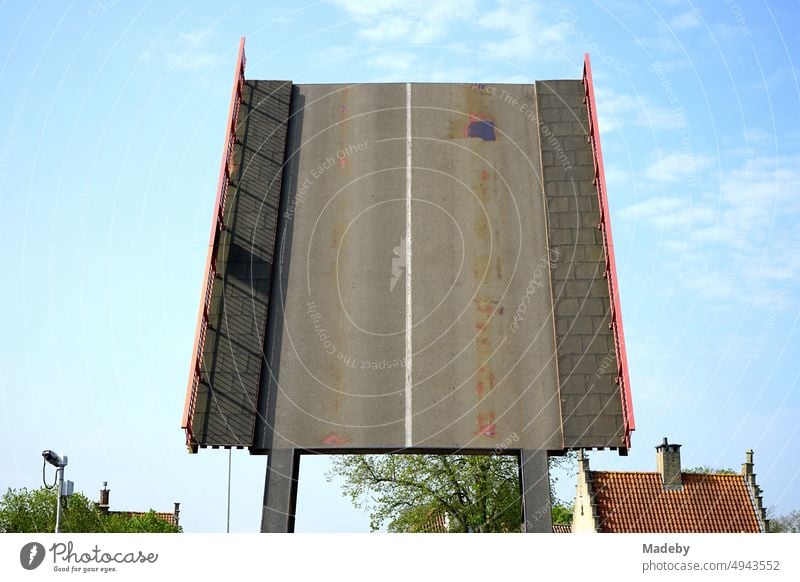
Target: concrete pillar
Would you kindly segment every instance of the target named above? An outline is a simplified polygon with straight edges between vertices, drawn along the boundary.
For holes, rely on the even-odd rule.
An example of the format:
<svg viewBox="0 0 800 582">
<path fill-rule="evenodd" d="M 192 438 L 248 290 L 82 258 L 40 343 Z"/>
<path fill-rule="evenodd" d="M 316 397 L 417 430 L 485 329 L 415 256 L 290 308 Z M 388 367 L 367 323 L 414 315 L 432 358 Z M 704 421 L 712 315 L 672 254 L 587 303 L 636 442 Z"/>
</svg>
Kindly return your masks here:
<svg viewBox="0 0 800 582">
<path fill-rule="evenodd" d="M 524 531 L 528 533 L 552 533 L 552 507 L 549 480 L 549 468 L 547 450 L 533 450 L 523 449 L 520 453 L 520 481 L 522 490 Z"/>
<path fill-rule="evenodd" d="M 269 455 L 266 473 L 261 528 L 261 533 L 293 533 L 294 531 L 297 496 L 297 486 L 299 471 L 299 451 L 295 449 L 272 449 Z"/>
</svg>

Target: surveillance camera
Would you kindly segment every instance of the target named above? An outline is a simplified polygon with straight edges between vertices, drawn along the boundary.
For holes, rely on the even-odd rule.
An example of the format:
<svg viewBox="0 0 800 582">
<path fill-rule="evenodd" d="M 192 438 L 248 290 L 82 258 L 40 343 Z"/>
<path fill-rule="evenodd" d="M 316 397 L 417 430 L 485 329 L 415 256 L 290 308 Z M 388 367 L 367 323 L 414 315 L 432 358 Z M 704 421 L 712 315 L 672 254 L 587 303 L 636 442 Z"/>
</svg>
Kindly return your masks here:
<svg viewBox="0 0 800 582">
<path fill-rule="evenodd" d="M 44 450 L 42 453 L 44 460 L 56 467 L 65 467 L 67 464 L 67 456 L 61 457 L 58 454 L 51 450 Z"/>
</svg>

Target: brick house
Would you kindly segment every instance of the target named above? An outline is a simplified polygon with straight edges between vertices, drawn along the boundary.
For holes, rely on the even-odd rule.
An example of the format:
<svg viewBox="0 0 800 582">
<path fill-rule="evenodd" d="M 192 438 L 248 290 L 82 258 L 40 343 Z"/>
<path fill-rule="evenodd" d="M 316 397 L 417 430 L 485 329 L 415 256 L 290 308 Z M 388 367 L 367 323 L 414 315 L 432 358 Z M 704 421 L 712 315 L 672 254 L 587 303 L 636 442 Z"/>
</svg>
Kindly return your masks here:
<svg viewBox="0 0 800 582">
<path fill-rule="evenodd" d="M 110 511 L 110 506 L 109 502 L 110 496 L 110 491 L 107 487 L 107 482 L 103 482 L 103 487 L 100 491 L 99 503 L 97 505 L 100 511 L 107 515 L 122 514 L 130 516 L 144 515 L 149 512 L 131 511 Z M 173 512 L 156 512 L 156 516 L 160 519 L 172 525 L 179 526 L 180 503 L 175 502 Z"/>
<path fill-rule="evenodd" d="M 753 451 L 748 449 L 740 474 L 711 473 L 707 474 L 681 472 L 680 445 L 670 444 L 665 437 L 663 443 L 656 447 L 656 472 L 591 471 L 587 457 L 579 452 L 577 488 L 571 532 L 618 533 L 757 533 L 769 531 L 769 523 L 753 470 Z"/>
</svg>

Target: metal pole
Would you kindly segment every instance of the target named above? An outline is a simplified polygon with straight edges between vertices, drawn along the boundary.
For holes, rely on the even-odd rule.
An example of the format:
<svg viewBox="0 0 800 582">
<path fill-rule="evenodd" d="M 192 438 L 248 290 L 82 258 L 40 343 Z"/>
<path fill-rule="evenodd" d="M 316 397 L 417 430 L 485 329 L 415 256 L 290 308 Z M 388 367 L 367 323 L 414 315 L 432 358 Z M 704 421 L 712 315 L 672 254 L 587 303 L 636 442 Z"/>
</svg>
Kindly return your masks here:
<svg viewBox="0 0 800 582">
<path fill-rule="evenodd" d="M 226 533 L 230 533 L 230 510 L 231 488 L 231 455 L 232 449 L 228 449 L 229 454 L 228 457 L 228 472 L 227 495 L 227 512 Z"/>
<path fill-rule="evenodd" d="M 57 493 L 57 507 L 56 518 L 55 533 L 61 533 L 62 510 L 62 495 L 64 479 L 64 467 L 57 467 L 57 483 L 56 487 Z"/>
</svg>

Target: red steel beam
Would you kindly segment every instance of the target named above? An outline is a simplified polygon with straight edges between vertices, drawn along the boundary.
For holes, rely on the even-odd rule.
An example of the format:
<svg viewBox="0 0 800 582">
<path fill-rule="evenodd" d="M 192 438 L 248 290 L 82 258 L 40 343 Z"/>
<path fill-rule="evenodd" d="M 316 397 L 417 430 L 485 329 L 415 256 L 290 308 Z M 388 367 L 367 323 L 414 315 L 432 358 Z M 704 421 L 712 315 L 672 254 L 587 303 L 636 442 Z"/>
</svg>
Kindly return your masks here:
<svg viewBox="0 0 800 582">
<path fill-rule="evenodd" d="M 609 291 L 612 302 L 611 324 L 614 335 L 617 360 L 617 381 L 620 385 L 623 410 L 623 417 L 626 447 L 630 447 L 630 434 L 635 428 L 635 422 L 630 385 L 629 373 L 623 327 L 617 274 L 604 170 L 602 151 L 589 54 L 586 52 L 584 60 L 583 81 L 590 122 L 589 134 L 592 147 L 595 170 L 595 181 L 597 188 L 601 216 L 600 225 L 603 236 L 603 242 L 606 258 L 606 277 L 608 281 Z"/>
<path fill-rule="evenodd" d="M 235 76 L 227 120 L 225 138 L 210 236 L 205 267 L 205 276 L 201 290 L 201 298 L 190 367 L 190 373 L 181 426 L 186 432 L 187 446 L 193 453 L 196 449 L 196 444 L 193 439 L 192 420 L 202 364 L 203 348 L 208 322 L 208 312 L 216 271 L 216 262 L 217 240 L 224 223 L 224 209 L 230 177 L 229 172 L 233 154 L 233 148 L 244 77 L 246 61 L 244 48 L 246 39 L 242 37 L 239 45 Z"/>
</svg>

